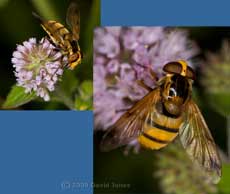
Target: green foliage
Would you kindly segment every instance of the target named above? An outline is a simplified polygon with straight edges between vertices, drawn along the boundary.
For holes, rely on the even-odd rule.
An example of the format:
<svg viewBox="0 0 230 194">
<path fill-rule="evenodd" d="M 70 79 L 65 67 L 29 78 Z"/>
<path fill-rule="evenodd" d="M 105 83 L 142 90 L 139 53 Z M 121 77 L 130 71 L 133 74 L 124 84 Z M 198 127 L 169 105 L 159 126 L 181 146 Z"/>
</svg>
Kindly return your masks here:
<svg viewBox="0 0 230 194">
<path fill-rule="evenodd" d="M 230 192 L 230 188 L 229 184 L 230 178 L 230 164 L 223 164 L 222 169 L 222 174 L 223 172 L 222 177 L 220 183 L 218 185 L 219 190 L 221 194 L 229 194 Z"/>
<path fill-rule="evenodd" d="M 57 15 L 57 11 L 55 9 L 54 3 L 49 0 L 31 0 L 32 4 L 33 2 L 34 7 L 36 7 L 36 11 L 38 11 L 41 16 L 48 19 L 49 18 L 58 19 L 60 20 Z"/>
<path fill-rule="evenodd" d="M 230 105 L 229 100 L 230 94 L 229 90 L 230 84 L 230 54 L 229 56 L 230 48 L 230 41 L 227 39 L 222 42 L 222 44 L 221 48 L 218 53 L 207 53 L 207 63 L 208 67 L 203 70 L 203 72 L 202 83 L 205 88 L 207 96 L 209 100 L 211 106 L 218 112 L 224 116 L 228 116 L 230 113 Z"/>
<path fill-rule="evenodd" d="M 230 115 L 230 103 L 229 101 L 230 97 L 230 93 L 227 93 L 227 91 L 224 93 L 213 93 L 209 95 L 208 96 L 209 101 L 211 106 L 219 113 L 224 116 L 226 116 Z"/>
<path fill-rule="evenodd" d="M 25 93 L 25 89 L 21 87 L 14 85 L 16 86 L 13 86 L 7 97 L 7 98 L 4 104 L 3 103 L 3 108 L 5 109 L 16 108 L 33 100 L 36 98 L 36 94 L 33 92 L 29 93 Z"/>
<path fill-rule="evenodd" d="M 74 106 L 74 94 L 77 90 L 77 87 L 79 87 L 79 82 L 77 78 L 72 71 L 66 70 L 62 78 L 59 82 L 58 85 L 52 95 L 51 98 L 52 101 L 57 101 L 60 103 L 66 104 L 65 105 L 65 106 L 72 110 L 75 109 Z"/>
<path fill-rule="evenodd" d="M 93 85 L 92 81 L 84 81 L 81 85 L 79 89 L 79 95 L 76 96 L 75 104 L 75 108 L 78 110 L 92 110 L 93 108 L 93 95 L 92 93 L 93 89 Z"/>
<path fill-rule="evenodd" d="M 10 0 L 0 0 L 0 8 L 4 7 L 8 2 Z"/>
<path fill-rule="evenodd" d="M 194 164 L 189 158 L 186 152 L 179 143 L 175 143 L 168 145 L 164 150 L 157 152 L 158 158 L 156 165 L 157 169 L 155 175 L 160 181 L 160 186 L 163 193 L 168 194 L 209 194 L 217 192 L 217 186 L 211 182 L 209 175 L 205 173 L 203 169 L 200 168 L 200 166 Z"/>
<path fill-rule="evenodd" d="M 78 79 L 74 76 L 73 72 L 69 71 L 66 71 L 61 82 L 55 91 L 52 96 L 52 100 L 57 101 L 66 105 L 69 109 L 76 110 L 91 110 L 92 108 L 92 104 L 93 96 L 92 98 L 93 92 L 93 85 L 91 80 L 87 80 L 80 83 Z"/>
</svg>

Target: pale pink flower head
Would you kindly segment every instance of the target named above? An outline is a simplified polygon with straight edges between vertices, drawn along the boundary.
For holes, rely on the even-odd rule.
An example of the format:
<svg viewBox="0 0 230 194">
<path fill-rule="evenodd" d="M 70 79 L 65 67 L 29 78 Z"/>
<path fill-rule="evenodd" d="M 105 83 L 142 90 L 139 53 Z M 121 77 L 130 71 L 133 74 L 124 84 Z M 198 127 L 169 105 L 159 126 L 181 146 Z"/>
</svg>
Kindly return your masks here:
<svg viewBox="0 0 230 194">
<path fill-rule="evenodd" d="M 11 60 L 15 69 L 15 74 L 18 86 L 21 86 L 25 88 L 25 94 L 35 90 L 37 96 L 39 96 L 46 101 L 50 100 L 49 92 L 54 91 L 56 82 L 57 82 L 59 77 L 63 74 L 63 67 L 62 62 L 63 64 L 62 56 L 61 52 L 55 50 L 55 47 L 46 39 L 42 39 L 41 41 L 37 42 L 35 38 L 31 38 L 27 41 L 24 41 L 22 45 L 18 45 L 16 51 L 13 52 L 13 57 Z"/>
</svg>

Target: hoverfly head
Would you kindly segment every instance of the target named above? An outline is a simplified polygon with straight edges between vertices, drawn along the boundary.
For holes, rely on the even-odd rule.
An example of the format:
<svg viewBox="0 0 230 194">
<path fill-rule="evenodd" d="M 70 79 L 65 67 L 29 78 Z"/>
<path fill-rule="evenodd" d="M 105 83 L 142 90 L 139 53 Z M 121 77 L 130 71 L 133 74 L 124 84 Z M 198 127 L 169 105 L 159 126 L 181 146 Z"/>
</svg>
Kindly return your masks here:
<svg viewBox="0 0 230 194">
<path fill-rule="evenodd" d="M 164 71 L 167 73 L 174 74 L 178 74 L 184 77 L 186 77 L 193 80 L 195 79 L 195 73 L 193 69 L 187 65 L 187 64 L 184 60 L 180 60 L 178 61 L 170 62 L 166 64 L 163 68 L 163 72 Z"/>
</svg>

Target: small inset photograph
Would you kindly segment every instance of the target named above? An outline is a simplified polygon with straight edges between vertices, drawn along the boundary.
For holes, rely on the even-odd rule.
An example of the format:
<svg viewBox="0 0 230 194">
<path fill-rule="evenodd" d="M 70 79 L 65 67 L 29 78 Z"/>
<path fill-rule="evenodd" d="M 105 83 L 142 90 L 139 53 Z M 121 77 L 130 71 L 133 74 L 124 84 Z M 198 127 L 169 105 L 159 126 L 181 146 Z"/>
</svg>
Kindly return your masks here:
<svg viewBox="0 0 230 194">
<path fill-rule="evenodd" d="M 224 193 L 230 189 L 228 183 L 230 179 L 230 116 L 230 27 L 150 27 L 138 26 L 136 27 L 99 27 L 94 30 L 94 63 L 93 67 L 94 109 L 94 193 L 145 193 L 173 194 Z"/>
<path fill-rule="evenodd" d="M 29 1 L 25 0 L 19 1 L 14 0 L 10 1 L 0 1 L 1 30 L 0 42 L 1 46 L 0 51 L 1 60 L 0 69 L 0 109 L 7 110 L 92 110 L 93 102 L 93 31 L 94 27 L 98 26 L 100 21 L 99 15 L 100 11 L 100 4 L 99 0 L 70 0 L 66 1 L 44 0 L 35 0 Z"/>
</svg>

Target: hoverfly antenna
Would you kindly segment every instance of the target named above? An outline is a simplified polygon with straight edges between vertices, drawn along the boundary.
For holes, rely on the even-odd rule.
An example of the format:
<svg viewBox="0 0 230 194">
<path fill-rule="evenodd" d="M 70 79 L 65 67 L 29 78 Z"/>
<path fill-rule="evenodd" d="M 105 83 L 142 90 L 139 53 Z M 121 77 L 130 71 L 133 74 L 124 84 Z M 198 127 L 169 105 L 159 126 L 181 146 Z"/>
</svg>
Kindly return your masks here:
<svg viewBox="0 0 230 194">
<path fill-rule="evenodd" d="M 32 11 L 32 15 L 41 22 L 43 21 L 42 17 L 37 14 L 37 13 Z"/>
</svg>

